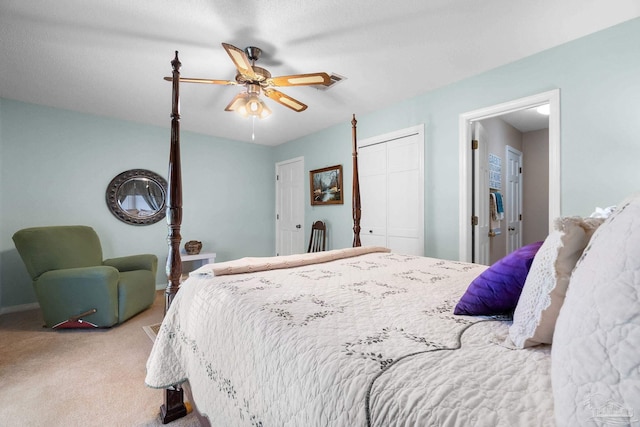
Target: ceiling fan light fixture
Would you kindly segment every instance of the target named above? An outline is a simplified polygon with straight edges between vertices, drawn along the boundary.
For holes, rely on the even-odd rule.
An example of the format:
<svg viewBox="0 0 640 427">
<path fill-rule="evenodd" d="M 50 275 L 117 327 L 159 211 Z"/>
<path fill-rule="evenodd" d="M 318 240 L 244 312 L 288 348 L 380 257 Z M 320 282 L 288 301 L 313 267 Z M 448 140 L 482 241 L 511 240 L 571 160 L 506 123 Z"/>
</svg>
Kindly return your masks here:
<svg viewBox="0 0 640 427">
<path fill-rule="evenodd" d="M 248 114 L 253 115 L 259 116 L 262 111 L 263 107 L 263 103 L 259 98 L 259 97 L 255 95 L 251 95 L 248 99 L 246 105 L 246 107 Z"/>
<path fill-rule="evenodd" d="M 225 109 L 225 111 L 234 111 L 246 116 L 246 112 L 247 94 L 245 93 L 238 93 Z"/>
<path fill-rule="evenodd" d="M 245 96 L 239 99 L 237 106 L 233 109 L 244 117 L 248 117 L 252 116 L 260 118 L 260 119 L 268 117 L 272 112 L 264 102 L 256 93 L 250 93 Z"/>
<path fill-rule="evenodd" d="M 267 105 L 263 102 L 262 105 L 262 110 L 259 116 L 260 120 L 261 119 L 268 117 L 272 112 Z"/>
<path fill-rule="evenodd" d="M 234 110 L 235 111 L 245 118 L 249 116 L 248 111 L 245 103 Z"/>
</svg>

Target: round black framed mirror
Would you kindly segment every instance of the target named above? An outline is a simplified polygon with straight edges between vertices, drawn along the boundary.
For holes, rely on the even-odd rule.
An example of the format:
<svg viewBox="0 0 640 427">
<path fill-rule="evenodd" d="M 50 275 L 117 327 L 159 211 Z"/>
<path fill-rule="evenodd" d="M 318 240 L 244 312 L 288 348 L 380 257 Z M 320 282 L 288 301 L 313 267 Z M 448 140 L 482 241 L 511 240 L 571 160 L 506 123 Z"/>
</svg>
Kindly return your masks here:
<svg viewBox="0 0 640 427">
<path fill-rule="evenodd" d="M 166 214 L 167 183 L 165 179 L 152 171 L 141 169 L 133 169 L 121 173 L 111 180 L 106 190 L 106 202 L 109 209 L 114 216 L 123 222 L 135 225 L 146 225 L 153 224 L 163 219 Z"/>
</svg>

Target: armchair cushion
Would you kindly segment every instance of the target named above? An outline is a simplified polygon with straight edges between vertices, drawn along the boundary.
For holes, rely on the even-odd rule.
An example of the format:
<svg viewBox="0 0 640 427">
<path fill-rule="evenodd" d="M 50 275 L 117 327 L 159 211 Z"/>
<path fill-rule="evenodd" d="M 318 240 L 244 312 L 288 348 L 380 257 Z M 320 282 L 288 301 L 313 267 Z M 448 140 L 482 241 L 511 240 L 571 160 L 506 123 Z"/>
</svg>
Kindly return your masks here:
<svg viewBox="0 0 640 427">
<path fill-rule="evenodd" d="M 58 270 L 54 270 L 43 273 L 34 283 L 35 291 L 40 304 L 46 326 L 51 327 L 71 317 L 95 308 L 97 312 L 83 319 L 103 327 L 108 327 L 118 323 L 118 289 L 119 273 L 115 268 L 106 266 L 97 266 Z"/>
<path fill-rule="evenodd" d="M 121 272 L 140 270 L 146 270 L 154 272 L 157 271 L 157 265 L 158 261 L 156 256 L 152 254 L 142 254 L 138 255 L 134 255 L 122 257 L 107 259 L 103 261 L 103 265 L 113 266 Z"/>
<path fill-rule="evenodd" d="M 102 249 L 97 233 L 89 226 L 59 226 L 57 227 L 34 227 L 21 230 L 14 234 L 13 240 L 24 262 L 28 272 L 34 280 L 46 271 L 62 269 L 95 266 L 102 264 Z"/>
<path fill-rule="evenodd" d="M 119 277 L 118 300 L 118 314 L 119 322 L 122 322 L 132 317 L 136 314 L 150 306 L 153 302 L 155 297 L 155 271 L 145 270 L 137 270 L 133 271 L 120 272 Z"/>
</svg>

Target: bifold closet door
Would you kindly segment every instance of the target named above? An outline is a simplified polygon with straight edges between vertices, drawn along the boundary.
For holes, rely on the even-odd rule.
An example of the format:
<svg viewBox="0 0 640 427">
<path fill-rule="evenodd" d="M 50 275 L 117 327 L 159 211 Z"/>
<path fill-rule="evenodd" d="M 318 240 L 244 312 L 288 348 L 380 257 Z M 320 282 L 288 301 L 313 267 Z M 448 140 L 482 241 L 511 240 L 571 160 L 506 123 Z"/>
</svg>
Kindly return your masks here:
<svg viewBox="0 0 640 427">
<path fill-rule="evenodd" d="M 377 245 L 389 247 L 393 252 L 415 255 L 424 255 L 424 221 L 423 208 L 424 204 L 423 187 L 423 143 L 421 134 L 415 134 L 359 148 L 359 165 L 362 209 L 361 232 L 362 245 Z"/>
</svg>

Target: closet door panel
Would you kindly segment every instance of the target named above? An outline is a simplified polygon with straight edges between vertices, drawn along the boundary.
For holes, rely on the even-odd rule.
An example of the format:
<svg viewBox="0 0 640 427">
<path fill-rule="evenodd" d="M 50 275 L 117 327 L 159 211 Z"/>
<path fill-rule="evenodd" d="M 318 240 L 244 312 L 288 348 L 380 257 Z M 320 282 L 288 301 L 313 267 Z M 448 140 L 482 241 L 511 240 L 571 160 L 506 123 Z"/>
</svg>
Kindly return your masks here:
<svg viewBox="0 0 640 427">
<path fill-rule="evenodd" d="M 388 185 L 387 226 L 387 232 L 389 244 L 397 252 L 414 255 L 424 255 L 423 240 L 423 197 L 421 193 L 422 183 L 422 175 L 421 171 L 422 157 L 420 146 L 421 140 L 416 134 L 387 143 L 387 163 L 388 167 L 387 178 Z"/>
<path fill-rule="evenodd" d="M 393 173 L 389 175 L 388 211 L 387 230 L 389 235 L 393 236 L 417 238 L 420 231 L 420 206 L 421 200 L 417 196 L 418 188 L 417 182 L 419 175 L 419 171 L 407 171 Z"/>
<path fill-rule="evenodd" d="M 422 159 L 421 156 L 418 135 L 414 135 L 387 142 L 387 161 L 388 169 L 390 173 L 397 171 L 414 170 L 419 170 Z"/>
<path fill-rule="evenodd" d="M 361 219 L 361 241 L 364 246 L 373 245 L 386 246 L 387 222 L 387 212 L 385 208 L 387 201 L 386 197 L 387 189 L 386 175 L 371 175 L 360 182 L 362 218 Z"/>
<path fill-rule="evenodd" d="M 359 170 L 362 214 L 361 219 L 361 241 L 364 246 L 374 245 L 381 246 L 387 246 L 386 236 L 387 232 L 387 214 L 386 210 L 387 200 L 387 182 L 386 177 L 387 169 L 386 148 L 384 144 L 380 144 L 361 148 L 359 154 Z"/>
</svg>

